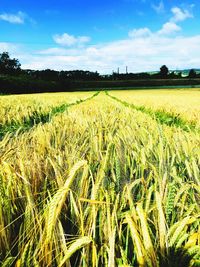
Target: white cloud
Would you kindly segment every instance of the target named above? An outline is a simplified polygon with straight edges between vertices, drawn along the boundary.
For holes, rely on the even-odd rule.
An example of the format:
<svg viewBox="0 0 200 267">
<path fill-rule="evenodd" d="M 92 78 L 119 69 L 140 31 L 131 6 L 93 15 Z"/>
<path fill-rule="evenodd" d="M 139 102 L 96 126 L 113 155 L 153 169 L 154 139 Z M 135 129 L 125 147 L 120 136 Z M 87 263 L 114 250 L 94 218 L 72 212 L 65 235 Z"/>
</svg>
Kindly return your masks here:
<svg viewBox="0 0 200 267">
<path fill-rule="evenodd" d="M 5 42 L 0 42 L 0 53 L 4 52 L 8 52 L 7 51 L 14 54 L 15 53 L 17 52 L 19 48 L 18 45 L 13 44 Z"/>
<path fill-rule="evenodd" d="M 79 36 L 81 37 L 77 37 L 77 42 L 82 43 L 86 43 L 90 41 L 90 37 L 86 36 Z"/>
<path fill-rule="evenodd" d="M 26 14 L 20 11 L 16 14 L 4 13 L 0 14 L 0 20 L 6 21 L 13 24 L 23 24 L 24 22 L 24 20 L 26 16 Z"/>
<path fill-rule="evenodd" d="M 180 26 L 177 25 L 177 23 L 185 20 L 188 18 L 192 18 L 193 16 L 189 11 L 189 10 L 184 9 L 183 11 L 181 8 L 177 7 L 173 7 L 171 10 L 171 11 L 173 15 L 168 22 L 164 23 L 162 27 L 157 33 L 163 35 L 167 35 L 176 33 L 182 30 Z"/>
<path fill-rule="evenodd" d="M 177 23 L 171 22 L 167 22 L 167 24 L 166 22 L 158 32 L 158 34 L 167 35 L 175 33 L 179 31 L 181 31 L 181 27 L 176 24 Z"/>
<path fill-rule="evenodd" d="M 156 13 L 160 14 L 164 12 L 165 10 L 164 4 L 163 1 L 160 1 L 158 5 L 152 4 L 152 8 L 156 11 Z"/>
<path fill-rule="evenodd" d="M 134 38 L 143 37 L 150 36 L 152 34 L 149 28 L 145 27 L 146 28 L 134 29 L 128 32 L 129 37 Z"/>
<path fill-rule="evenodd" d="M 57 34 L 53 36 L 54 41 L 58 44 L 63 46 L 67 46 L 80 45 L 86 43 L 90 41 L 90 37 L 86 36 L 80 36 L 76 37 L 72 35 L 67 34 L 69 33 L 64 33 L 61 35 Z"/>
<path fill-rule="evenodd" d="M 187 18 L 191 18 L 194 16 L 187 10 L 182 10 L 181 8 L 177 7 L 173 7 L 171 10 L 171 11 L 173 15 L 168 22 L 167 22 L 163 24 L 161 29 L 154 33 L 152 33 L 150 29 L 146 27 L 145 28 L 135 29 L 129 31 L 129 37 L 133 38 L 137 38 L 141 37 L 142 38 L 157 34 L 162 35 L 168 35 L 176 33 L 182 30 L 181 27 L 176 23 L 186 20 Z M 157 5 L 157 11 L 161 11 L 161 7 L 164 5 L 162 1 L 161 1 L 159 5 L 158 7 Z M 155 10 L 155 5 L 154 8 Z"/>
<path fill-rule="evenodd" d="M 112 70 L 116 70 L 119 66 L 121 71 L 125 71 L 125 67 L 128 66 L 130 72 L 137 72 L 159 70 L 161 65 L 166 64 L 170 69 L 183 68 L 194 68 L 199 67 L 200 57 L 200 52 L 199 48 L 200 44 L 200 34 L 192 37 L 176 36 L 168 36 L 156 34 L 152 34 L 151 36 L 132 38 L 96 45 L 72 49 L 54 48 L 41 52 L 34 55 L 27 55 L 20 59 L 23 68 L 42 69 L 50 68 L 60 70 L 66 70 L 81 69 L 94 71 L 96 70 L 102 73 L 112 73 Z"/>
<path fill-rule="evenodd" d="M 172 14 L 173 12 L 173 17 L 171 19 L 172 22 L 180 22 L 186 20 L 188 18 L 192 18 L 193 16 L 187 9 L 183 10 L 181 8 L 177 7 L 173 7 L 171 10 Z"/>
<path fill-rule="evenodd" d="M 73 36 L 66 33 L 65 33 L 61 35 L 59 35 L 57 34 L 53 36 L 54 41 L 58 44 L 60 45 L 69 46 L 74 45 L 76 42 L 76 38 Z"/>
</svg>

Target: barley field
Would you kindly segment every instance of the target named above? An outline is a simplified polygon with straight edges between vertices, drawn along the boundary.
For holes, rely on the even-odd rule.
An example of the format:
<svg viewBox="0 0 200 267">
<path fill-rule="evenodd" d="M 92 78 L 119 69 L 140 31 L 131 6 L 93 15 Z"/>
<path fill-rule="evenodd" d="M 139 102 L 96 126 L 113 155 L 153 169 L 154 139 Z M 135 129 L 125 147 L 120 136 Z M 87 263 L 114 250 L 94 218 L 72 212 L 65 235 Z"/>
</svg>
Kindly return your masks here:
<svg viewBox="0 0 200 267">
<path fill-rule="evenodd" d="M 180 89 L 172 92 L 172 89 L 165 89 L 160 90 L 146 90 L 120 91 L 116 91 L 112 94 L 120 99 L 136 105 L 137 106 L 143 106 L 148 107 L 154 110 L 158 110 L 173 114 L 174 116 L 178 116 L 190 122 L 197 123 L 199 127 L 200 125 L 200 89 Z"/>
<path fill-rule="evenodd" d="M 0 266 L 29 267 L 108 267 L 175 267 L 200 266 L 200 107 L 200 90 L 189 90 L 133 91 L 119 91 L 79 93 L 69 93 L 11 96 L 0 96 L 0 183 Z"/>
</svg>

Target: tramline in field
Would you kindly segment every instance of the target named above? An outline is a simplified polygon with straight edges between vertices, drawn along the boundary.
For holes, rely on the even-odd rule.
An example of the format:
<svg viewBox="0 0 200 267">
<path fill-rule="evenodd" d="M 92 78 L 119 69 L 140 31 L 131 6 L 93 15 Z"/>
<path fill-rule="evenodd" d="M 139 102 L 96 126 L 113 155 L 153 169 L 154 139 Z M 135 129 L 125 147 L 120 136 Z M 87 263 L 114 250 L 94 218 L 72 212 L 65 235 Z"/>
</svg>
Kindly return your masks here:
<svg viewBox="0 0 200 267">
<path fill-rule="evenodd" d="M 131 104 L 135 104 L 137 106 L 145 106 L 146 108 L 150 108 L 155 111 L 160 110 L 172 114 L 188 121 L 189 122 L 197 123 L 200 128 L 200 93 L 199 89 L 180 89 L 174 90 L 170 89 L 144 90 L 120 91 L 114 91 L 112 94 L 113 96 L 118 97 L 123 101 L 125 101 Z"/>
<path fill-rule="evenodd" d="M 195 104 L 196 98 L 186 99 L 191 103 L 190 110 L 191 117 L 180 109 L 179 92 L 170 89 L 171 98 L 176 99 L 169 109 L 173 107 L 188 124 L 195 120 L 194 128 L 185 129 L 175 124 L 161 123 L 149 114 L 124 105 L 109 96 L 109 95 L 138 106 L 145 105 L 156 111 L 156 106 L 152 92 L 151 100 L 154 104 L 146 104 L 145 93 L 128 91 L 124 93 L 111 91 L 107 96 L 103 91 L 98 95 L 94 93 L 53 94 L 38 96 L 39 102 L 34 96 L 28 96 L 30 103 L 35 109 L 43 103 L 51 109 L 66 103 L 79 102 L 52 116 L 49 122 L 35 125 L 20 132 L 14 128 L 12 135 L 6 134 L 0 142 L 0 266 L 34 266 L 64 266 L 68 267 L 83 266 L 121 266 L 156 266 L 200 266 L 200 154 L 199 115 L 195 115 L 191 107 L 194 100 L 194 112 L 199 112 Z M 11 116 L 16 104 L 8 99 L 5 105 L 2 95 L 0 102 L 11 113 L 6 116 Z M 24 104 L 23 114 L 27 114 L 28 105 Z M 25 96 L 18 96 L 21 106 Z M 167 112 L 167 105 L 163 103 L 163 112 Z M 200 91 L 194 91 L 198 99 Z M 161 99 L 166 93 L 159 92 Z M 187 90 L 184 94 L 191 95 Z"/>
</svg>

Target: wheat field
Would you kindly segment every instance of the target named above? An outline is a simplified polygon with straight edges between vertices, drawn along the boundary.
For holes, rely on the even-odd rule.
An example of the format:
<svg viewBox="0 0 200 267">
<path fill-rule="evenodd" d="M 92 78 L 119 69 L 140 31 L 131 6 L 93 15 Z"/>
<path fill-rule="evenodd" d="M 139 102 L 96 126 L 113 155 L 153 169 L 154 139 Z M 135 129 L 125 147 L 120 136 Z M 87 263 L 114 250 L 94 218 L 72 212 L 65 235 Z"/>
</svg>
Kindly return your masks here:
<svg viewBox="0 0 200 267">
<path fill-rule="evenodd" d="M 199 107 L 195 99 L 200 99 L 200 91 L 170 90 L 170 92 L 138 91 L 87 93 L 68 93 L 15 96 L 0 96 L 0 106 L 4 113 L 0 115 L 1 134 L 0 153 L 0 266 L 29 267 L 100 267 L 126 267 L 130 266 L 149 267 L 200 266 L 200 158 Z M 184 122 L 190 124 L 195 121 L 193 128 L 184 128 L 175 119 L 170 126 L 167 120 L 175 112 L 179 113 Z M 128 105 L 125 101 L 138 106 L 144 105 L 151 108 L 151 114 Z M 153 112 L 162 108 L 162 114 L 166 113 L 166 121 L 159 121 Z M 29 127 L 23 127 L 26 117 L 30 117 L 30 109 L 34 116 L 33 124 Z M 179 99 L 185 98 L 185 109 L 183 109 Z M 52 114 L 47 121 L 42 114 Z M 159 93 L 159 102 L 156 98 Z"/>
</svg>

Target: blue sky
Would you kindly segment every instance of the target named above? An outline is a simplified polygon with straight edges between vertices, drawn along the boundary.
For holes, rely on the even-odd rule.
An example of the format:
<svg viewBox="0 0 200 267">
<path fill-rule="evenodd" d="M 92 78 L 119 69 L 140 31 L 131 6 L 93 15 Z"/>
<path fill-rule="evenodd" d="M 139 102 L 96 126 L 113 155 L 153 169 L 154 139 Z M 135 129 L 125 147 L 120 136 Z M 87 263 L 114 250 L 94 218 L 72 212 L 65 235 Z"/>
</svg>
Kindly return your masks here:
<svg viewBox="0 0 200 267">
<path fill-rule="evenodd" d="M 7 50 L 10 55 L 19 59 L 23 68 L 40 69 L 50 68 L 60 70 L 82 69 L 98 71 L 102 73 L 110 73 L 119 67 L 122 73 L 127 65 L 129 71 L 134 72 L 157 70 L 165 63 L 170 69 L 195 68 L 200 67 L 200 2 L 196 0 L 192 1 L 164 0 L 45 0 L 38 1 L 17 0 L 0 0 L 0 53 Z"/>
</svg>

